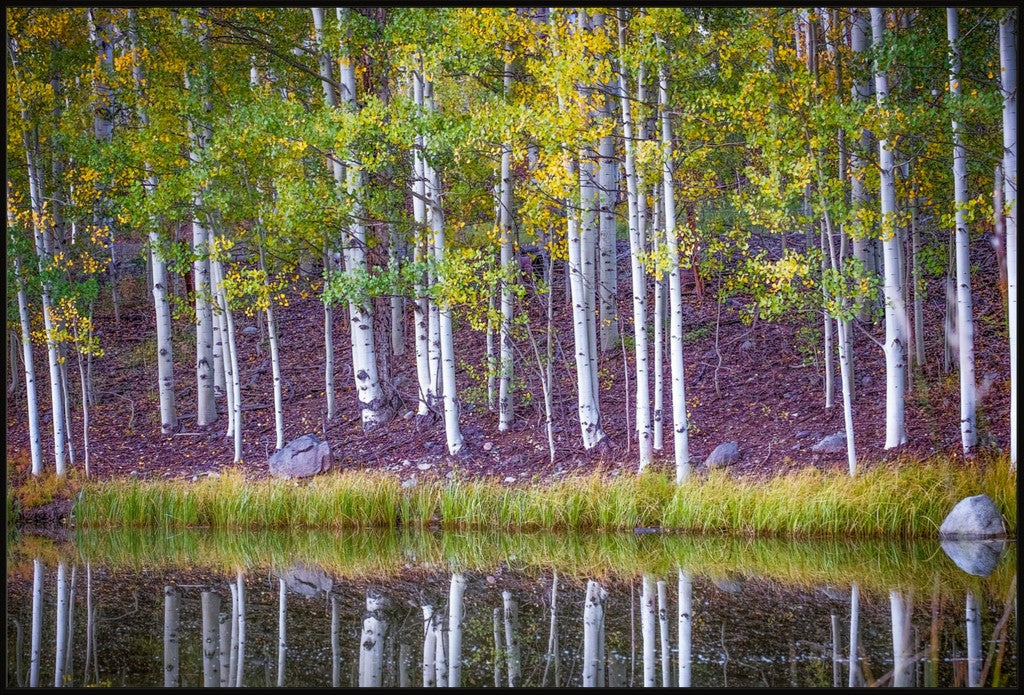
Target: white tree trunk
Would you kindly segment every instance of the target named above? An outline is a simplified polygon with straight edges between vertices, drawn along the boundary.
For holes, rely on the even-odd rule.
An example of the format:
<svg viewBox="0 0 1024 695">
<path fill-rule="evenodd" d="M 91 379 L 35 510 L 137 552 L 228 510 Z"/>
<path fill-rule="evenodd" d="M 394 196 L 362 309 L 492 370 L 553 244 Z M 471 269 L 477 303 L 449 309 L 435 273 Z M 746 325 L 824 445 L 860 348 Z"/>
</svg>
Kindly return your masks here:
<svg viewBox="0 0 1024 695">
<path fill-rule="evenodd" d="M 865 156 L 870 146 L 870 132 L 866 129 L 862 129 L 859 140 L 859 150 L 856 145 L 852 148 L 851 161 L 852 176 L 851 181 L 851 198 L 855 209 L 866 207 L 871 199 L 865 183 Z M 853 8 L 851 12 L 850 39 L 852 51 L 856 54 L 866 51 L 868 47 L 868 17 L 862 9 Z M 862 263 L 869 272 L 875 270 L 872 240 L 861 231 L 852 235 L 853 256 Z M 852 88 L 852 96 L 856 102 L 867 102 L 870 96 L 870 83 L 866 80 L 862 81 L 854 77 Z M 866 311 L 861 317 L 866 318 Z"/>
<path fill-rule="evenodd" d="M 502 594 L 505 642 L 505 650 L 507 661 L 508 685 L 513 688 L 520 686 L 521 666 L 520 649 L 517 635 L 518 621 L 518 607 L 509 590 L 504 590 Z"/>
<path fill-rule="evenodd" d="M 203 673 L 203 687 L 216 687 L 220 686 L 219 631 L 220 596 L 214 592 L 203 591 L 201 595 L 202 633 Z"/>
<path fill-rule="evenodd" d="M 647 326 L 647 278 L 646 269 L 640 260 L 644 247 L 643 231 L 640 223 L 639 202 L 640 195 L 637 180 L 631 107 L 624 61 L 620 60 L 620 72 L 619 93 L 621 102 L 626 174 L 628 222 L 630 244 L 634 350 L 636 375 L 636 400 L 635 405 L 639 460 L 638 470 L 642 471 L 651 463 L 653 456 L 648 367 Z M 626 39 L 625 10 L 619 9 L 619 51 L 624 54 Z"/>
<path fill-rule="evenodd" d="M 466 583 L 465 577 L 460 573 L 453 573 L 451 577 L 449 599 L 449 687 L 460 687 L 463 661 L 462 656 L 462 648 L 463 628 L 465 617 L 464 601 L 463 600 Z"/>
<path fill-rule="evenodd" d="M 280 449 L 285 445 L 284 435 L 282 381 L 278 340 L 278 332 L 273 305 L 271 301 L 266 310 L 271 358 L 273 385 L 274 415 L 276 442 L 276 450 Z"/>
<path fill-rule="evenodd" d="M 231 628 L 230 624 L 231 614 L 226 612 L 221 612 L 218 617 L 219 621 L 218 627 L 219 633 L 219 661 L 220 665 L 219 674 L 219 683 L 220 687 L 228 687 L 231 676 Z"/>
<path fill-rule="evenodd" d="M 615 146 L 613 134 L 600 137 L 598 150 L 599 158 L 598 189 L 600 265 L 598 291 L 599 302 L 600 346 L 602 352 L 614 350 L 619 339 L 618 330 L 617 292 L 618 286 L 615 206 L 617 199 Z M 599 116 L 609 123 L 615 120 L 615 104 L 610 95 L 614 93 L 612 84 L 602 85 L 604 105 Z M 595 14 L 594 28 L 602 27 L 604 18 L 603 14 Z"/>
<path fill-rule="evenodd" d="M 349 302 L 353 370 L 358 399 L 361 407 L 363 430 L 371 430 L 391 419 L 395 413 L 385 397 L 379 380 L 373 326 L 372 299 L 361 302 Z M 349 242 L 343 245 L 345 261 L 345 272 L 350 273 L 365 273 L 368 269 L 366 254 L 367 243 L 366 228 L 363 220 L 364 212 L 365 176 L 353 150 L 348 153 L 345 169 L 345 186 L 352 208 L 349 227 Z M 340 58 L 341 69 L 340 74 L 342 86 L 340 104 L 352 112 L 358 112 L 355 90 L 355 66 L 351 56 L 345 55 Z M 340 26 L 348 9 L 338 8 L 337 13 Z"/>
<path fill-rule="evenodd" d="M 446 655 L 446 650 L 447 646 L 444 634 L 445 630 L 443 617 L 436 615 L 433 624 L 433 636 L 435 644 L 435 678 L 437 687 L 448 687 L 448 673 Z"/>
<path fill-rule="evenodd" d="M 512 340 L 513 296 L 509 283 L 516 272 L 518 265 L 513 256 L 512 201 L 511 145 L 505 142 L 501 149 L 499 229 L 500 227 L 500 259 L 504 277 L 501 284 L 501 303 L 500 348 L 498 391 L 499 432 L 506 432 L 510 429 L 514 416 L 512 384 L 513 384 L 513 344 Z M 507 100 L 511 89 L 511 63 L 505 62 L 504 67 L 504 93 Z"/>
<path fill-rule="evenodd" d="M 656 636 L 655 630 L 656 612 L 656 603 L 655 586 L 653 578 L 645 574 L 642 579 L 641 608 L 641 623 L 643 663 L 643 679 L 644 687 L 656 687 L 656 667 L 655 646 Z"/>
<path fill-rule="evenodd" d="M 968 455 L 972 454 L 976 444 L 976 387 L 974 357 L 974 329 L 970 271 L 969 237 L 964 208 L 968 201 L 966 149 L 962 143 L 961 125 L 954 116 L 952 123 L 953 139 L 953 175 L 955 196 L 956 246 L 957 320 L 959 332 L 960 404 L 960 424 L 963 453 Z M 956 100 L 960 95 L 960 63 L 958 17 L 956 8 L 947 8 L 947 36 L 950 46 L 950 94 Z"/>
<path fill-rule="evenodd" d="M 604 602 L 609 592 L 592 580 L 588 580 L 585 598 L 584 611 L 583 642 L 584 642 L 582 671 L 583 687 L 598 687 L 600 676 L 603 666 L 600 657 L 600 632 L 603 621 Z"/>
<path fill-rule="evenodd" d="M 224 278 L 223 265 L 221 261 L 214 261 L 211 265 L 211 274 L 215 292 L 222 318 L 222 334 L 227 336 L 225 347 L 225 364 L 227 368 L 226 378 L 231 380 L 231 394 L 228 401 L 231 408 L 231 415 L 228 432 L 233 437 L 234 447 L 234 463 L 242 461 L 242 408 L 240 375 L 233 316 L 223 284 Z"/>
<path fill-rule="evenodd" d="M 340 687 L 341 669 L 341 597 L 332 594 L 330 598 L 331 606 L 331 645 L 332 667 L 332 687 L 336 688 Z"/>
<path fill-rule="evenodd" d="M 678 585 L 679 603 L 678 628 L 679 644 L 678 687 L 691 687 L 692 635 L 692 579 L 689 572 L 679 569 Z"/>
<path fill-rule="evenodd" d="M 200 217 L 203 206 L 204 187 L 200 186 L 193 194 L 192 247 L 195 258 L 193 262 L 194 296 L 196 319 L 196 360 L 197 406 L 196 424 L 201 427 L 216 421 L 217 413 L 214 397 L 213 352 L 213 319 L 210 301 L 210 264 L 207 250 L 210 236 Z M 190 159 L 192 164 L 199 164 L 208 139 L 209 127 L 206 123 L 199 122 L 188 125 L 191 147 Z M 209 29 L 205 28 L 199 35 L 200 60 L 208 60 L 209 40 Z M 207 114 L 212 108 L 209 93 L 204 90 L 202 95 L 204 110 Z M 193 88 L 187 67 L 183 78 L 186 92 Z M 182 17 L 182 25 L 188 32 L 188 20 Z"/>
<path fill-rule="evenodd" d="M 669 299 L 671 319 L 669 348 L 671 361 L 674 443 L 674 453 L 677 484 L 687 480 L 690 474 L 690 467 L 688 444 L 688 426 L 684 382 L 683 341 L 683 308 L 681 290 L 681 271 L 679 265 L 678 241 L 675 231 L 675 209 L 672 158 L 672 139 L 670 117 L 667 108 L 668 77 L 663 66 L 659 71 L 659 103 L 662 127 L 664 207 L 665 233 L 670 267 L 669 278 Z"/>
<path fill-rule="evenodd" d="M 455 363 L 451 308 L 446 305 L 437 307 L 441 365 L 441 391 L 444 408 L 444 418 L 447 447 L 450 455 L 456 455 L 462 450 L 464 441 L 459 426 L 459 415 L 455 377 Z M 445 239 L 444 220 L 439 173 L 429 164 L 424 161 L 424 169 L 428 185 L 428 212 L 431 226 L 434 258 L 438 266 L 443 262 L 445 251 Z M 427 110 L 434 112 L 432 93 L 427 100 Z"/>
<path fill-rule="evenodd" d="M 921 263 L 920 259 L 921 241 L 918 220 L 918 200 L 915 195 L 911 204 L 911 258 L 913 290 L 913 324 L 915 361 L 920 369 L 926 365 L 926 358 L 924 338 L 924 281 L 921 276 Z"/>
<path fill-rule="evenodd" d="M 893 151 L 885 138 L 879 140 L 880 189 L 883 239 L 885 317 L 886 407 L 885 450 L 906 444 L 904 394 L 906 381 L 905 376 L 906 339 L 904 333 L 906 310 L 900 279 L 899 244 L 895 217 L 897 212 L 894 177 Z M 876 63 L 874 71 L 877 102 L 880 107 L 885 107 L 888 96 L 888 75 Z M 876 46 L 881 44 L 885 25 L 885 15 L 883 9 L 871 8 L 873 42 Z"/>
<path fill-rule="evenodd" d="M 65 476 L 67 464 L 65 446 L 66 437 L 63 415 L 63 396 L 60 380 L 60 368 L 57 345 L 53 338 L 53 324 L 51 316 L 51 290 L 49 281 L 43 281 L 42 286 L 42 303 L 44 326 L 46 332 L 50 383 L 52 418 L 54 441 L 55 471 L 58 476 Z M 48 240 L 50 232 L 41 228 L 43 194 L 31 143 L 26 131 L 23 138 L 26 153 L 31 205 L 33 213 L 33 236 L 40 275 L 48 264 L 50 253 Z M 23 110 L 22 115 L 23 119 L 27 119 L 27 115 Z"/>
<path fill-rule="evenodd" d="M 1012 470 L 1016 470 L 1018 442 L 1017 412 L 1018 387 L 1017 364 L 1017 246 L 1016 242 L 1017 220 L 1017 149 L 1016 144 L 1017 126 L 1017 13 L 1014 9 L 1008 13 L 1000 23 L 1000 47 L 1001 83 L 1003 98 L 1003 148 L 1004 204 L 1007 208 L 1005 223 L 1005 235 L 1007 278 L 1009 347 L 1010 353 L 1010 464 Z"/>
<path fill-rule="evenodd" d="M 38 409 L 28 304 L 22 267 L 21 259 L 16 257 L 14 262 L 18 291 L 18 299 L 22 355 L 24 365 L 28 420 L 29 426 L 31 457 L 31 473 L 36 476 L 41 474 L 43 469 L 41 443 L 41 434 Z M 12 370 L 17 369 L 16 365 L 12 363 Z"/>
<path fill-rule="evenodd" d="M 394 293 L 390 298 L 391 318 L 390 326 L 391 348 L 393 356 L 401 356 L 405 354 L 405 297 Z M 389 246 L 389 270 L 394 273 L 398 272 L 402 264 L 402 247 L 394 224 L 387 223 Z"/>
<path fill-rule="evenodd" d="M 359 687 L 380 687 L 381 681 L 383 659 L 384 635 L 387 629 L 387 623 L 383 620 L 382 611 L 384 604 L 384 598 L 372 590 L 367 593 L 366 606 L 366 612 L 364 616 L 360 641 L 359 666 Z"/>
<path fill-rule="evenodd" d="M 655 451 L 662 451 L 664 446 L 664 358 L 666 311 L 666 283 L 664 273 L 657 272 L 654 281 L 654 315 L 653 319 L 654 329 L 653 368 L 654 372 L 653 423 L 653 447 Z M 653 239 L 652 250 L 656 254 L 660 251 L 662 235 L 660 227 L 660 195 L 654 198 L 651 234 Z"/>
<path fill-rule="evenodd" d="M 239 636 L 238 628 L 239 614 L 239 603 L 238 588 L 233 581 L 228 584 L 231 594 L 230 634 L 228 668 L 226 686 L 229 687 L 234 687 L 237 680 Z"/>
</svg>

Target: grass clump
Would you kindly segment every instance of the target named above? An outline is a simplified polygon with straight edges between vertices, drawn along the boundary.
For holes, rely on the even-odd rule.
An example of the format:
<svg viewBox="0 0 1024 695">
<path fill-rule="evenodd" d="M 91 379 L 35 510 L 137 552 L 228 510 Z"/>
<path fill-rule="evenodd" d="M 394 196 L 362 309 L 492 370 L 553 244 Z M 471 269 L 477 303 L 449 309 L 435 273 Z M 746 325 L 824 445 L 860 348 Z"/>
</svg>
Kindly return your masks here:
<svg viewBox="0 0 1024 695">
<path fill-rule="evenodd" d="M 76 511 L 77 522 L 87 526 L 254 528 L 351 528 L 437 525 L 446 529 L 613 531 L 649 527 L 677 530 L 799 537 L 933 537 L 946 514 L 964 496 L 987 493 L 1005 513 L 1011 534 L 1016 530 L 1016 478 L 1004 456 L 963 465 L 944 460 L 906 461 L 870 468 L 855 476 L 808 469 L 765 480 L 732 477 L 719 469 L 677 486 L 669 474 L 658 472 L 609 476 L 596 472 L 555 481 L 511 487 L 493 479 L 430 481 L 403 488 L 396 476 L 348 472 L 316 477 L 309 481 L 247 480 L 241 472 L 230 471 L 195 482 L 120 480 L 86 484 Z"/>
</svg>

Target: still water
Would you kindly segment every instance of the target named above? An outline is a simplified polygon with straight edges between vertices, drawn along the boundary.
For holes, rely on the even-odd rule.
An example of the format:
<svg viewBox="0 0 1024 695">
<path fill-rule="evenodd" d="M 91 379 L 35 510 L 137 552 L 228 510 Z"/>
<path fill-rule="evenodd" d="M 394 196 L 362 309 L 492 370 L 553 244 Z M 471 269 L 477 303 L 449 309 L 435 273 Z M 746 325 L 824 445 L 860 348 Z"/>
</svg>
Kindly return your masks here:
<svg viewBox="0 0 1024 695">
<path fill-rule="evenodd" d="M 214 687 L 498 686 L 503 687 L 650 686 L 741 687 L 958 686 L 1015 687 L 1019 684 L 1015 544 L 944 548 L 937 542 L 806 542 L 633 534 L 591 535 L 435 533 L 406 531 L 333 533 L 254 533 L 82 531 L 64 543 L 27 535 L 9 540 L 7 554 L 6 686 Z"/>
</svg>

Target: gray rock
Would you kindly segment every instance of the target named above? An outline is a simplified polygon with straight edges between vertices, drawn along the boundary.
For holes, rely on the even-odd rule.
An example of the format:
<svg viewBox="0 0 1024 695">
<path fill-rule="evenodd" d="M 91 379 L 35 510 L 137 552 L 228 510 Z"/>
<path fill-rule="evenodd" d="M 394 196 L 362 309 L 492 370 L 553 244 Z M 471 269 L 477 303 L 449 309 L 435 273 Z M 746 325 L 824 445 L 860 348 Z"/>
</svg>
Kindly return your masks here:
<svg viewBox="0 0 1024 695">
<path fill-rule="evenodd" d="M 749 351 L 755 347 L 755 343 L 752 340 L 748 339 L 742 342 L 738 348 L 742 351 Z"/>
<path fill-rule="evenodd" d="M 269 470 L 272 475 L 286 479 L 308 477 L 330 470 L 332 463 L 329 445 L 314 434 L 307 434 L 289 442 L 281 449 L 270 455 L 268 459 Z"/>
<path fill-rule="evenodd" d="M 412 420 L 415 415 L 414 411 L 410 410 L 403 415 L 403 419 L 408 420 Z"/>
<path fill-rule="evenodd" d="M 258 334 L 259 330 L 256 326 L 247 326 L 242 329 L 243 334 L 248 335 L 253 335 Z"/>
<path fill-rule="evenodd" d="M 821 593 L 832 600 L 841 601 L 849 601 L 849 593 L 834 586 L 824 586 L 820 588 Z"/>
<path fill-rule="evenodd" d="M 797 438 L 806 438 L 812 436 L 812 431 L 808 430 L 797 430 L 794 435 Z"/>
<path fill-rule="evenodd" d="M 301 564 L 277 575 L 284 580 L 287 590 L 306 597 L 315 597 L 321 592 L 325 593 L 330 592 L 333 586 L 333 580 L 321 570 L 309 568 Z"/>
<path fill-rule="evenodd" d="M 709 469 L 729 466 L 737 461 L 739 457 L 738 443 L 733 441 L 719 444 L 704 461 L 703 466 Z"/>
<path fill-rule="evenodd" d="M 1001 514 L 993 501 L 986 495 L 982 494 L 965 498 L 957 503 L 941 524 L 939 531 L 939 539 L 982 539 L 1006 535 L 1007 530 Z"/>
<path fill-rule="evenodd" d="M 411 478 L 404 480 L 401 484 L 401 488 L 405 489 L 415 487 L 417 483 L 417 480 L 414 474 Z"/>
<path fill-rule="evenodd" d="M 825 437 L 811 447 L 812 452 L 825 453 L 841 453 L 846 451 L 846 437 L 844 431 L 840 431 Z"/>
<path fill-rule="evenodd" d="M 428 470 L 432 468 L 432 464 L 424 462 L 422 463 L 417 464 L 417 469 L 423 471 L 424 471 Z"/>
<path fill-rule="evenodd" d="M 940 544 L 945 553 L 949 556 L 958 567 L 969 574 L 982 577 L 987 576 L 993 572 L 997 566 L 1006 547 L 1006 542 L 1002 540 L 942 540 Z"/>
<path fill-rule="evenodd" d="M 745 582 L 743 576 L 731 573 L 727 578 L 721 578 L 713 579 L 712 583 L 721 590 L 728 593 L 738 593 L 742 591 Z"/>
</svg>

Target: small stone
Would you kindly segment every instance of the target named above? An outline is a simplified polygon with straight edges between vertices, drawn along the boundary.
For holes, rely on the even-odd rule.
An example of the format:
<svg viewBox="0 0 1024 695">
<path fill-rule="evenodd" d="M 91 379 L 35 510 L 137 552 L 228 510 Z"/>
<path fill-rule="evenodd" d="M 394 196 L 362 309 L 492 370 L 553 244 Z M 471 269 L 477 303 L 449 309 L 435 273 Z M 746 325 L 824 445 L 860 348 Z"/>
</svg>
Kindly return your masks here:
<svg viewBox="0 0 1024 695">
<path fill-rule="evenodd" d="M 259 332 L 257 327 L 253 326 L 247 326 L 243 328 L 243 334 L 248 335 L 254 335 Z"/>
<path fill-rule="evenodd" d="M 508 476 L 504 478 L 504 482 L 508 483 L 512 483 L 516 481 L 516 478 L 513 476 Z"/>
<path fill-rule="evenodd" d="M 408 459 L 404 459 L 406 460 L 403 460 L 401 465 L 404 467 L 404 466 L 408 466 L 411 465 L 411 461 Z"/>
<path fill-rule="evenodd" d="M 485 452 L 490 452 L 493 448 L 493 443 L 489 442 L 485 442 L 482 447 Z"/>
<path fill-rule="evenodd" d="M 403 416 L 403 419 L 408 420 L 412 420 L 415 415 L 414 411 L 410 410 L 411 411 L 407 411 Z"/>
<path fill-rule="evenodd" d="M 488 575 L 486 578 L 486 582 L 491 585 L 495 584 L 496 583 L 496 579 L 493 575 Z"/>
<path fill-rule="evenodd" d="M 436 442 L 431 441 L 427 441 L 425 442 L 424 443 L 424 448 L 428 449 L 428 450 L 436 448 L 437 444 Z"/>
<path fill-rule="evenodd" d="M 825 453 L 841 453 L 846 451 L 846 437 L 844 431 L 840 431 L 825 437 L 811 447 L 812 452 Z"/>
<path fill-rule="evenodd" d="M 739 457 L 738 443 L 733 441 L 718 445 L 705 460 L 703 466 L 708 469 L 726 467 L 736 462 Z"/>
<path fill-rule="evenodd" d="M 794 444 L 791 448 L 792 451 L 796 451 L 800 449 L 800 444 L 798 443 L 796 444 Z"/>
<path fill-rule="evenodd" d="M 749 351 L 755 347 L 755 343 L 752 340 L 748 339 L 743 341 L 739 347 L 740 351 Z"/>
<path fill-rule="evenodd" d="M 805 438 L 811 436 L 812 432 L 809 430 L 797 430 L 794 436 L 797 438 Z"/>
<path fill-rule="evenodd" d="M 410 478 L 405 480 L 401 484 L 401 488 L 405 489 L 414 487 L 418 483 L 415 475 Z"/>
<path fill-rule="evenodd" d="M 863 386 L 867 386 L 871 384 L 873 379 L 869 376 L 864 376 L 861 380 L 861 385 Z"/>
<path fill-rule="evenodd" d="M 421 463 L 417 464 L 417 469 L 421 471 L 425 471 L 431 469 L 433 464 L 424 462 L 425 463 Z"/>
</svg>

